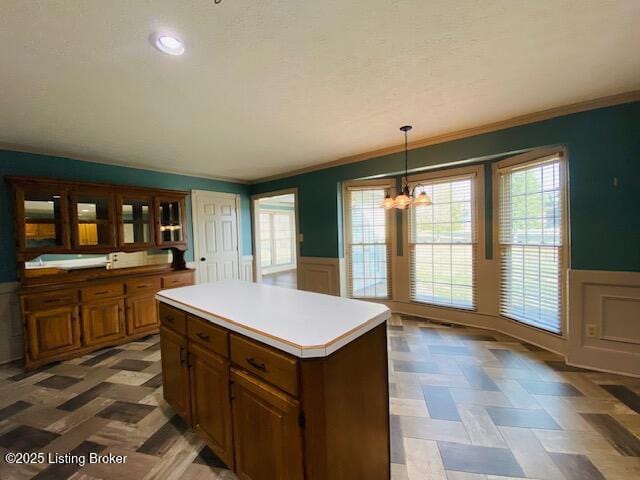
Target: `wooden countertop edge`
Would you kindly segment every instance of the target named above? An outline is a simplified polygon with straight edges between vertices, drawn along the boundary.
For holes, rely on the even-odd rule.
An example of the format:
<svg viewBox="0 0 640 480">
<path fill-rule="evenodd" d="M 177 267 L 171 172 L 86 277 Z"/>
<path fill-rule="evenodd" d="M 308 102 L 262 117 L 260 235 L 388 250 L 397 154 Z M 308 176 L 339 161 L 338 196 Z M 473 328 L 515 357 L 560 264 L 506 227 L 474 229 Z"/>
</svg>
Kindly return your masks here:
<svg viewBox="0 0 640 480">
<path fill-rule="evenodd" d="M 391 315 L 390 309 L 378 315 L 366 322 L 342 334 L 325 344 L 303 346 L 261 330 L 248 326 L 225 317 L 173 299 L 161 296 L 161 292 L 155 295 L 157 300 L 177 308 L 184 308 L 187 312 L 198 316 L 203 315 L 217 318 L 233 326 L 221 325 L 205 317 L 203 318 L 221 326 L 226 327 L 237 333 L 246 334 L 245 332 L 234 330 L 233 327 L 250 332 L 261 337 L 265 337 L 276 343 L 284 344 L 294 349 L 300 351 L 294 353 L 287 349 L 282 349 L 286 352 L 301 358 L 315 358 L 324 357 L 329 355 L 338 349 L 327 351 L 333 346 L 350 336 L 360 332 L 360 336 L 366 333 L 387 320 Z M 305 350 L 307 353 L 315 351 L 321 351 L 323 355 L 304 355 Z M 190 312 L 189 309 L 199 313 Z M 258 340 L 258 338 L 250 337 Z"/>
<path fill-rule="evenodd" d="M 172 275 L 196 271 L 190 268 L 177 270 L 170 268 L 160 268 L 150 269 L 146 268 L 142 270 L 130 271 L 124 271 L 125 269 L 121 272 L 80 279 L 77 278 L 67 282 L 60 281 L 56 283 L 30 284 L 22 284 L 18 290 L 19 295 L 24 295 L 55 290 L 79 288 L 87 283 L 94 285 L 122 281 L 132 278 L 160 275 Z M 118 270 L 108 270 L 115 273 Z"/>
</svg>

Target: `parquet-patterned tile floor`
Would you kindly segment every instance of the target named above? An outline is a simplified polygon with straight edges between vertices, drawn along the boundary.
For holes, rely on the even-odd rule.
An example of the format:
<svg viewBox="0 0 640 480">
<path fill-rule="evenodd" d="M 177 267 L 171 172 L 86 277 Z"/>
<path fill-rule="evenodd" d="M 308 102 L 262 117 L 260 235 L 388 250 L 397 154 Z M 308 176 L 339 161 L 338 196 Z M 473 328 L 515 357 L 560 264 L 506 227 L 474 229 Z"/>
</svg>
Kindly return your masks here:
<svg viewBox="0 0 640 480">
<path fill-rule="evenodd" d="M 393 316 L 389 326 L 392 480 L 446 479 L 451 480 L 495 480 L 513 478 L 584 480 L 640 478 L 640 379 L 588 371 L 567 366 L 560 357 L 496 332 L 434 323 L 411 317 Z M 162 399 L 158 335 L 140 341 L 109 349 L 26 374 L 18 365 L 0 366 L 0 479 L 173 479 L 236 479 L 171 410 Z M 128 456 L 125 465 L 30 464 L 13 466 L 4 462 L 5 453 L 19 451 L 82 455 L 92 452 Z"/>
</svg>

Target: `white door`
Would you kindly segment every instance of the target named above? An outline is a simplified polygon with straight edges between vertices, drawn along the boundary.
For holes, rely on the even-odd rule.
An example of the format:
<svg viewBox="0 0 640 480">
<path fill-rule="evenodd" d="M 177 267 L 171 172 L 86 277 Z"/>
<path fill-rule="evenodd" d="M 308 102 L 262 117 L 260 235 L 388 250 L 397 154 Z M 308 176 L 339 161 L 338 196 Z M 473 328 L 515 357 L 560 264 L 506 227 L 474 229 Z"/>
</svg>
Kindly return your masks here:
<svg viewBox="0 0 640 480">
<path fill-rule="evenodd" d="M 236 195 L 229 194 L 197 193 L 193 197 L 195 202 L 194 233 L 196 237 L 196 266 L 199 283 L 213 282 L 218 280 L 239 278 L 238 225 L 237 199 Z"/>
</svg>

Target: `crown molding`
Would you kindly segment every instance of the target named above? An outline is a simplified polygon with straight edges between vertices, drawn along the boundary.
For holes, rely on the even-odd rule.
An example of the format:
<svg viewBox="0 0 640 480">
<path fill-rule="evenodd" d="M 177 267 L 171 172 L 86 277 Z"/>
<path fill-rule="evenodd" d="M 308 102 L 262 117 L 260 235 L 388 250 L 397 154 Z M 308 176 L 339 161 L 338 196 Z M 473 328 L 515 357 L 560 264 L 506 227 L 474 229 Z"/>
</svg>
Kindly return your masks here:
<svg viewBox="0 0 640 480">
<path fill-rule="evenodd" d="M 202 173 L 187 173 L 183 171 L 168 169 L 164 169 L 143 164 L 136 164 L 128 162 L 124 162 L 98 156 L 82 155 L 67 151 L 46 149 L 19 144 L 13 144 L 0 142 L 0 150 L 14 151 L 18 152 L 59 157 L 92 163 L 131 168 L 148 171 L 171 174 L 190 177 L 240 184 L 250 184 L 249 180 L 229 177 L 211 176 L 213 175 Z"/>
<path fill-rule="evenodd" d="M 409 142 L 408 146 L 410 150 L 496 131 L 550 119 L 570 114 L 633 102 L 640 101 L 640 90 L 632 91 L 571 104 L 521 115 L 500 121 L 438 135 L 424 138 L 415 141 Z M 405 144 L 399 144 L 374 150 L 303 168 L 290 171 L 286 173 L 265 177 L 250 181 L 249 184 L 254 184 L 281 179 L 297 175 L 362 161 L 403 151 Z"/>
</svg>

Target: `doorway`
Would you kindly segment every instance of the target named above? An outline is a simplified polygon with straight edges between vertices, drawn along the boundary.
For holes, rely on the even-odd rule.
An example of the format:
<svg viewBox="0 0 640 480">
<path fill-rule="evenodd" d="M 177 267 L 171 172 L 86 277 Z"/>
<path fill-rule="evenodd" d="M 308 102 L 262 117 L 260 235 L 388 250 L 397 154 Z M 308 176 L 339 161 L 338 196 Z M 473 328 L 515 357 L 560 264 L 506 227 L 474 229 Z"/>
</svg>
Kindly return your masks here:
<svg viewBox="0 0 640 480">
<path fill-rule="evenodd" d="M 297 193 L 296 189 L 257 195 L 253 197 L 252 208 L 253 206 L 255 267 L 256 282 L 297 289 L 298 244 L 298 236 Z"/>
<path fill-rule="evenodd" d="M 192 208 L 196 277 L 198 283 L 205 283 L 228 279 L 240 279 L 240 260 L 239 241 L 241 233 L 239 229 L 238 212 L 240 211 L 238 195 L 232 194 L 193 190 L 192 195 Z"/>
</svg>

